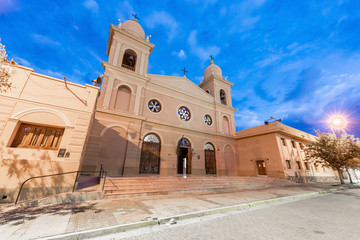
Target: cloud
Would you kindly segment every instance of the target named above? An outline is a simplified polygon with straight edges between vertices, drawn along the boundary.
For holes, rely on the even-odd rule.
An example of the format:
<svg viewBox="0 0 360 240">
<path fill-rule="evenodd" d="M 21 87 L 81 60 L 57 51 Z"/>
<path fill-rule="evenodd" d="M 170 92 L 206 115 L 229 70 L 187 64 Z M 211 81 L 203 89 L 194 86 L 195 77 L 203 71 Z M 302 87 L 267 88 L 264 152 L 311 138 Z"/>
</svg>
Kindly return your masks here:
<svg viewBox="0 0 360 240">
<path fill-rule="evenodd" d="M 316 84 L 320 78 L 321 76 L 321 72 L 319 69 L 312 67 L 309 68 L 304 70 L 299 74 L 299 77 L 297 81 L 297 84 L 292 91 L 288 93 L 285 99 L 286 101 L 293 100 L 306 96 L 312 96 L 312 94 L 316 88 Z"/>
<path fill-rule="evenodd" d="M 158 12 L 160 11 L 154 11 L 153 13 L 146 18 L 145 23 L 148 28 L 153 29 L 157 27 L 164 27 L 168 35 L 168 41 L 171 42 L 179 31 L 178 28 L 179 24 L 178 23 L 171 15 L 164 11 Z"/>
<path fill-rule="evenodd" d="M 123 1 L 118 4 L 116 8 L 116 15 L 118 19 L 119 17 L 122 21 L 127 20 L 131 17 L 131 13 L 136 13 L 136 12 L 133 8 L 131 4 L 127 1 Z"/>
<path fill-rule="evenodd" d="M 226 7 L 222 7 L 219 12 L 219 13 L 221 16 L 225 16 L 227 12 L 227 8 Z"/>
<path fill-rule="evenodd" d="M 256 10 L 263 6 L 266 1 L 267 0 L 248 0 L 242 2 L 238 4 L 238 3 L 231 5 L 230 8 L 231 13 L 234 17 L 233 19 L 234 23 L 232 25 L 232 31 L 241 32 L 245 32 L 251 30 L 260 19 L 261 17 L 260 15 L 256 13 Z"/>
<path fill-rule="evenodd" d="M 256 65 L 256 66 L 261 68 L 264 67 L 265 67 L 279 60 L 280 58 L 281 60 L 281 56 L 277 54 L 273 54 L 268 57 L 254 64 Z"/>
<path fill-rule="evenodd" d="M 62 45 L 58 42 L 51 39 L 50 38 L 40 34 L 32 34 L 32 38 L 38 43 L 42 45 L 52 46 L 53 47 L 54 47 Z"/>
<path fill-rule="evenodd" d="M 14 61 L 20 64 L 21 65 L 28 67 L 32 67 L 31 63 L 28 61 L 26 59 L 15 56 L 14 59 Z"/>
<path fill-rule="evenodd" d="M 199 46 L 197 42 L 197 31 L 195 30 L 193 30 L 190 34 L 187 41 L 190 47 L 191 52 L 195 54 L 197 56 L 203 61 L 204 61 L 210 58 L 208 57 L 211 55 L 215 56 L 220 53 L 221 48 L 214 45 L 206 47 Z"/>
<path fill-rule="evenodd" d="M 15 11 L 19 10 L 19 5 L 18 0 L 0 0 L 0 15 L 9 13 Z"/>
<path fill-rule="evenodd" d="M 263 87 L 261 83 L 259 83 L 254 87 L 254 91 L 260 98 L 269 102 L 272 102 L 276 100 L 276 98 L 275 98 L 268 93 Z"/>
<path fill-rule="evenodd" d="M 174 55 L 181 59 L 186 59 L 187 57 L 187 56 L 183 49 L 182 49 L 178 52 L 174 51 L 173 50 L 172 55 Z"/>
<path fill-rule="evenodd" d="M 39 69 L 39 71 L 38 69 L 39 73 L 49 76 L 60 79 L 63 79 L 65 75 L 63 74 L 65 73 L 56 72 L 49 69 Z"/>
<path fill-rule="evenodd" d="M 102 57 L 98 57 L 100 56 L 98 55 L 93 51 L 89 49 L 90 50 L 88 50 L 91 55 L 98 61 L 101 63 L 104 61 L 100 58 Z"/>
<path fill-rule="evenodd" d="M 235 112 L 235 121 L 238 128 L 244 129 L 253 127 L 258 126 L 262 124 L 262 121 L 259 120 L 258 117 L 257 113 L 248 109 L 239 109 L 239 110 Z"/>
<path fill-rule="evenodd" d="M 94 0 L 87 0 L 84 2 L 84 6 L 90 10 L 92 10 L 94 12 L 98 12 L 98 7 L 99 9 L 98 3 Z"/>
</svg>

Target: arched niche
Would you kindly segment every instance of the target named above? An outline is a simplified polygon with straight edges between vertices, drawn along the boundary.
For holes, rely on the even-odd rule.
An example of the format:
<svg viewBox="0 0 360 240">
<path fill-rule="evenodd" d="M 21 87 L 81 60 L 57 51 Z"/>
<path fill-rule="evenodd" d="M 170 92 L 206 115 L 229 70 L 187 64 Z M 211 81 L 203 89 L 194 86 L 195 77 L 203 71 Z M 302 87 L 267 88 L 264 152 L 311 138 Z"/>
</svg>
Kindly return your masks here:
<svg viewBox="0 0 360 240">
<path fill-rule="evenodd" d="M 225 170 L 227 173 L 227 175 L 235 175 L 236 173 L 235 153 L 234 149 L 231 145 L 226 145 L 224 149 L 225 159 Z"/>
<path fill-rule="evenodd" d="M 229 119 L 225 116 L 224 115 L 222 121 L 222 125 L 223 133 L 226 134 L 230 134 L 230 126 Z"/>
<path fill-rule="evenodd" d="M 117 90 L 116 95 L 114 106 L 115 111 L 116 110 L 125 111 L 129 111 L 131 100 L 132 91 L 131 90 L 128 86 L 124 85 L 120 85 Z"/>
</svg>

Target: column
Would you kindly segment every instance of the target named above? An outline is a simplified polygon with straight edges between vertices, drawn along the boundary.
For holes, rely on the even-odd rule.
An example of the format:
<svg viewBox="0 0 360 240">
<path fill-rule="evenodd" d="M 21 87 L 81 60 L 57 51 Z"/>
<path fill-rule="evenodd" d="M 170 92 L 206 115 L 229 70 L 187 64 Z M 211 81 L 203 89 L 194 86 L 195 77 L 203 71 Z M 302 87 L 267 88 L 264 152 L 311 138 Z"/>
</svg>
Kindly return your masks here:
<svg viewBox="0 0 360 240">
<path fill-rule="evenodd" d="M 104 99 L 103 104 L 103 108 L 108 109 L 109 107 L 112 91 L 114 83 L 114 77 L 109 76 L 109 78 L 108 83 L 106 87 Z"/>
</svg>

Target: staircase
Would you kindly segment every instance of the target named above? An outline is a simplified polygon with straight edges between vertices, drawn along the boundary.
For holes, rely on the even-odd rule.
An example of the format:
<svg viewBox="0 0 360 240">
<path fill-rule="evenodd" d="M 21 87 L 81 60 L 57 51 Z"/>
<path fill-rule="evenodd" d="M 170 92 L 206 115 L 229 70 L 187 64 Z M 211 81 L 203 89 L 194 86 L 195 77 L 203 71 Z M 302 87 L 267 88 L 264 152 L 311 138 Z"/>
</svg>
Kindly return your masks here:
<svg viewBox="0 0 360 240">
<path fill-rule="evenodd" d="M 240 190 L 258 188 L 266 188 L 271 187 L 296 185 L 296 183 L 287 180 L 267 177 L 250 177 L 228 176 L 188 176 L 186 179 L 181 176 L 162 177 L 158 176 L 138 176 L 134 177 L 107 177 L 104 188 L 105 192 L 105 198 L 120 198 L 141 196 L 163 194 L 189 193 L 193 192 L 214 191 L 219 191 Z"/>
</svg>

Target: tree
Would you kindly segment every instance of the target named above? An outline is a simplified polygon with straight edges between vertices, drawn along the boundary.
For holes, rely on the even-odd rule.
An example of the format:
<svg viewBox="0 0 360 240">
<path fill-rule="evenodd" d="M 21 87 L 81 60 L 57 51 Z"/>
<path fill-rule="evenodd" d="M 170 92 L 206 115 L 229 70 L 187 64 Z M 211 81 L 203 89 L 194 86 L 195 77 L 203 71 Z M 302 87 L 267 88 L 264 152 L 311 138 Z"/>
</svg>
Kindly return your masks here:
<svg viewBox="0 0 360 240">
<path fill-rule="evenodd" d="M 7 56 L 5 48 L 5 46 L 0 43 L 0 93 L 2 92 L 6 92 L 11 86 L 12 85 L 10 81 L 9 83 L 9 80 L 14 72 L 14 68 L 12 67 L 16 64 L 12 59 L 11 61 L 7 60 Z"/>
<path fill-rule="evenodd" d="M 324 133 L 316 131 L 317 138 L 308 144 L 305 149 L 306 159 L 313 162 L 327 167 L 330 167 L 337 170 L 340 178 L 341 184 L 344 184 L 343 176 L 342 173 L 343 169 L 349 170 L 348 168 L 360 167 L 360 162 L 353 159 L 360 157 L 360 143 L 359 139 L 355 137 L 344 132 L 338 137 L 334 134 L 328 133 Z"/>
</svg>

